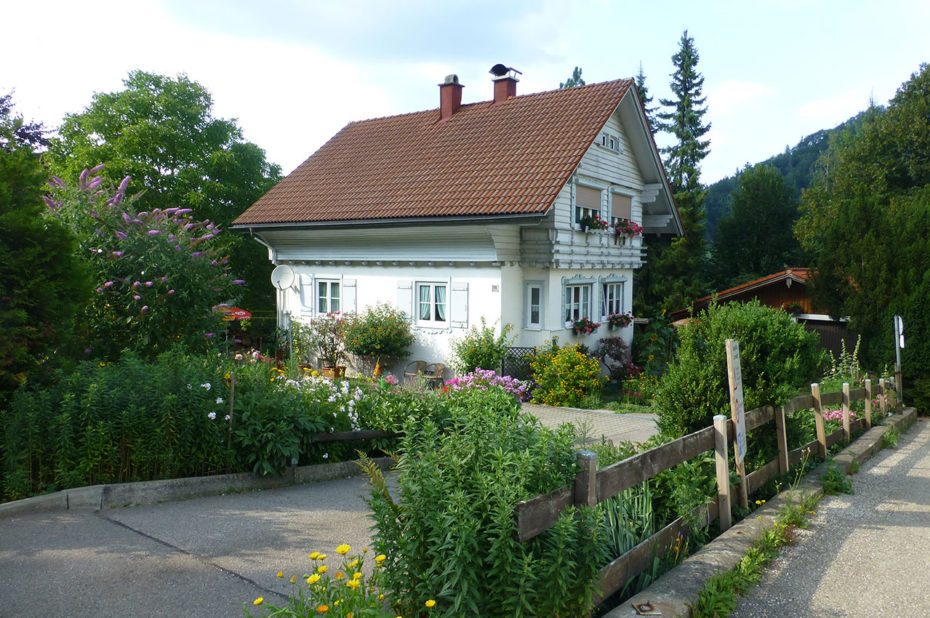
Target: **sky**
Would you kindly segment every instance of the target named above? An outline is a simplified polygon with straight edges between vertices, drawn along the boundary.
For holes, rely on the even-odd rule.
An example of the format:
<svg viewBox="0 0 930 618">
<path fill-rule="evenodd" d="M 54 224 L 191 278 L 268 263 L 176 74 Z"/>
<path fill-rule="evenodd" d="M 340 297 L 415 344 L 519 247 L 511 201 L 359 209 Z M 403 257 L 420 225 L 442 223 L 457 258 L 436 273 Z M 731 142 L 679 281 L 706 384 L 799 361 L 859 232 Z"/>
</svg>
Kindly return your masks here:
<svg viewBox="0 0 930 618">
<path fill-rule="evenodd" d="M 438 84 L 452 72 L 464 83 L 463 104 L 492 99 L 491 65 L 502 63 L 522 71 L 518 95 L 554 89 L 579 65 L 587 83 L 632 77 L 642 68 L 648 89 L 656 100 L 671 97 L 672 58 L 686 29 L 699 53 L 698 71 L 703 75 L 711 151 L 702 166 L 702 182 L 710 183 L 782 151 L 816 130 L 833 127 L 874 103 L 885 105 L 900 85 L 930 59 L 926 27 L 930 20 L 930 3 L 925 0 L 845 1 L 809 0 L 747 1 L 485 0 L 449 2 L 438 0 L 103 0 L 86 2 L 29 0 L 4 6 L 4 36 L 0 38 L 0 94 L 13 90 L 17 113 L 55 129 L 66 114 L 81 113 L 97 93 L 119 91 L 128 73 L 135 69 L 175 76 L 182 73 L 204 85 L 213 95 L 215 117 L 236 119 L 246 139 L 259 145 L 288 174 L 348 122 L 439 107 Z M 668 136 L 657 135 L 659 145 L 668 144 Z"/>
</svg>

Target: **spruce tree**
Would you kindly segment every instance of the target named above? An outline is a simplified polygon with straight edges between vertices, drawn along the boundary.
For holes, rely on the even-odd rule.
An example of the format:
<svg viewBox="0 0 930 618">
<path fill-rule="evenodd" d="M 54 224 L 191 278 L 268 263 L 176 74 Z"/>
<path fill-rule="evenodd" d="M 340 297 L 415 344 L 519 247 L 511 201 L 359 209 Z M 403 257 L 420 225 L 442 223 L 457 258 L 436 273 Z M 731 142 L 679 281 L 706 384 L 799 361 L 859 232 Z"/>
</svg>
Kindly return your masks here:
<svg viewBox="0 0 930 618">
<path fill-rule="evenodd" d="M 655 128 L 670 133 L 676 138 L 672 145 L 662 150 L 669 179 L 683 227 L 684 237 L 671 239 L 659 238 L 648 241 L 649 259 L 645 267 L 639 273 L 635 308 L 640 314 L 682 308 L 704 292 L 703 271 L 705 249 L 703 204 L 706 192 L 700 182 L 700 164 L 709 151 L 709 140 L 700 140 L 710 128 L 710 124 L 703 124 L 705 98 L 702 94 L 703 76 L 695 70 L 700 56 L 686 30 L 681 37 L 679 51 L 671 57 L 675 68 L 670 85 L 675 99 L 660 99 L 661 105 L 667 109 L 656 115 Z"/>
<path fill-rule="evenodd" d="M 646 85 L 646 77 L 643 70 L 642 63 L 640 63 L 638 72 L 634 79 L 635 85 L 645 113 L 649 127 L 651 131 L 655 130 L 653 119 L 658 108 L 652 105 L 653 98 L 649 93 L 648 87 Z"/>
</svg>

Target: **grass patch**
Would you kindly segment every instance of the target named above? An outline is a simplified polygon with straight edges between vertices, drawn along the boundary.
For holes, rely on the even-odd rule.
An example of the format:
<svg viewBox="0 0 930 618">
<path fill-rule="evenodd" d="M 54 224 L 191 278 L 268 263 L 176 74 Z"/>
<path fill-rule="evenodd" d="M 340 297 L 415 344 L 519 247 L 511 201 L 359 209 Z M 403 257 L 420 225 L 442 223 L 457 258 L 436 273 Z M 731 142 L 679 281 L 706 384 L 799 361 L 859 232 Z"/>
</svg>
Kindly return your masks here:
<svg viewBox="0 0 930 618">
<path fill-rule="evenodd" d="M 795 529 L 806 527 L 808 514 L 813 513 L 818 499 L 817 494 L 810 494 L 800 503 L 794 506 L 790 501 L 782 511 L 773 527 L 763 531 L 762 537 L 749 549 L 734 569 L 717 575 L 706 582 L 696 605 L 692 607 L 693 615 L 700 618 L 713 618 L 729 616 L 735 609 L 738 597 L 743 594 L 758 581 L 765 568 L 777 554 L 780 547 L 795 543 Z"/>
<path fill-rule="evenodd" d="M 892 427 L 887 430 L 882 436 L 882 448 L 889 448 L 893 449 L 897 447 L 900 433 L 896 428 Z"/>
</svg>

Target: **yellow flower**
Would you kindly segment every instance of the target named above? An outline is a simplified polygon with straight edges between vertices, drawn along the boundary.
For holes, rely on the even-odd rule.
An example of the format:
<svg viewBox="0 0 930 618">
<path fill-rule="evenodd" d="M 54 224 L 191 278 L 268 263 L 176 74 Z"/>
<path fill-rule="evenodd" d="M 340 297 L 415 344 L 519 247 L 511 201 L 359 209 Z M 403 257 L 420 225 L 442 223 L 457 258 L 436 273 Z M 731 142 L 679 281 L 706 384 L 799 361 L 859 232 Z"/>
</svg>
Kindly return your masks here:
<svg viewBox="0 0 930 618">
<path fill-rule="evenodd" d="M 377 556 L 376 555 L 375 562 L 379 564 L 385 560 L 386 558 L 387 557 L 383 554 L 381 554 Z"/>
<path fill-rule="evenodd" d="M 348 553 L 351 549 L 351 547 L 347 544 L 341 544 L 336 548 L 336 552 L 341 555 L 344 555 Z"/>
<path fill-rule="evenodd" d="M 430 599 L 425 602 L 425 606 L 428 608 L 430 608 L 434 607 L 436 603 L 435 600 L 431 599 Z"/>
<path fill-rule="evenodd" d="M 323 560 L 324 560 L 327 558 L 327 554 L 323 553 L 321 553 L 320 555 L 319 553 L 318 559 Z"/>
<path fill-rule="evenodd" d="M 320 580 L 320 576 L 317 574 L 312 574 L 306 579 L 307 583 L 311 585 L 314 584 Z"/>
<path fill-rule="evenodd" d="M 317 607 L 317 611 L 319 614 L 323 614 L 328 612 L 329 611 L 329 607 L 327 605 L 323 604 Z"/>
<path fill-rule="evenodd" d="M 292 584 L 296 582 L 297 577 L 296 575 L 292 575 L 290 579 L 290 583 L 292 583 Z"/>
<path fill-rule="evenodd" d="M 317 572 L 321 574 L 323 574 L 327 572 L 328 571 L 328 567 L 325 565 L 321 565 L 321 566 L 317 568 Z"/>
<path fill-rule="evenodd" d="M 276 577 L 281 578 L 285 577 L 283 571 L 279 571 L 276 575 Z"/>
<path fill-rule="evenodd" d="M 348 569 L 349 568 L 354 568 L 359 564 L 359 560 L 357 559 L 354 560 L 346 565 Z"/>
<path fill-rule="evenodd" d="M 363 575 L 362 574 L 361 572 L 356 572 L 355 574 L 354 572 L 352 579 L 356 580 L 361 579 Z"/>
<path fill-rule="evenodd" d="M 383 601 L 384 597 L 384 595 L 383 594 L 379 594 L 378 599 L 379 601 Z"/>
<path fill-rule="evenodd" d="M 358 580 L 354 579 L 346 581 L 346 586 L 353 590 L 357 588 L 360 585 Z"/>
<path fill-rule="evenodd" d="M 253 601 L 253 605 L 257 606 L 262 604 L 263 602 L 263 597 L 258 597 Z"/>
<path fill-rule="evenodd" d="M 318 558 L 320 554 L 317 552 L 312 552 L 309 556 L 310 559 L 314 559 L 314 560 Z"/>
<path fill-rule="evenodd" d="M 344 578 L 344 573 L 341 571 L 335 572 L 334 579 L 340 580 Z"/>
<path fill-rule="evenodd" d="M 369 550 L 368 546 L 363 548 L 363 553 L 367 553 Z"/>
</svg>

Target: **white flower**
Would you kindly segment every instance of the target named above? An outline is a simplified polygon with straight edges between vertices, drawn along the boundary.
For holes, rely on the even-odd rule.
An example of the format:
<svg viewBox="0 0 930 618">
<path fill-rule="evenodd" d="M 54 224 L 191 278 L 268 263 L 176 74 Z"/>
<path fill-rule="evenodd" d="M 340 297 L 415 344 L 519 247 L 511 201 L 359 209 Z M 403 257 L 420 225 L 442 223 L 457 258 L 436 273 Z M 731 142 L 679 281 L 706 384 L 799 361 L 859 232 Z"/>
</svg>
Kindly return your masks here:
<svg viewBox="0 0 930 618">
<path fill-rule="evenodd" d="M 212 386 L 210 383 L 206 383 L 199 385 L 206 390 L 211 390 Z"/>
<path fill-rule="evenodd" d="M 216 400 L 216 404 L 220 404 L 224 403 L 224 401 L 222 397 L 217 397 Z"/>
<path fill-rule="evenodd" d="M 216 416 L 216 412 L 211 412 L 208 414 L 208 418 L 211 420 L 215 420 Z"/>
<path fill-rule="evenodd" d="M 323 459 L 327 459 L 329 458 L 329 454 L 328 453 L 324 453 L 322 456 Z"/>
<path fill-rule="evenodd" d="M 191 390 L 192 389 L 192 385 L 191 384 L 187 384 L 186 386 L 187 390 Z"/>
<path fill-rule="evenodd" d="M 230 419 L 231 418 L 229 414 L 225 415 L 225 420 L 228 422 Z"/>
</svg>

